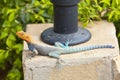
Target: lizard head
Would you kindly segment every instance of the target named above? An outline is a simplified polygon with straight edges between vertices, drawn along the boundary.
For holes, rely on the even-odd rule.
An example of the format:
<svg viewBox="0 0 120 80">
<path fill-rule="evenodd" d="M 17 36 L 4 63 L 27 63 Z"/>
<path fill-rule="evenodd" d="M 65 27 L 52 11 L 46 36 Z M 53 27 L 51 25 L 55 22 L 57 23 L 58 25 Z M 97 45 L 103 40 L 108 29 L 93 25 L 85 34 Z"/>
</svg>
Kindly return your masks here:
<svg viewBox="0 0 120 80">
<path fill-rule="evenodd" d="M 16 34 L 18 37 L 24 40 L 29 43 L 33 41 L 32 40 L 31 36 L 26 33 L 27 32 L 22 31 L 18 31 Z"/>
</svg>

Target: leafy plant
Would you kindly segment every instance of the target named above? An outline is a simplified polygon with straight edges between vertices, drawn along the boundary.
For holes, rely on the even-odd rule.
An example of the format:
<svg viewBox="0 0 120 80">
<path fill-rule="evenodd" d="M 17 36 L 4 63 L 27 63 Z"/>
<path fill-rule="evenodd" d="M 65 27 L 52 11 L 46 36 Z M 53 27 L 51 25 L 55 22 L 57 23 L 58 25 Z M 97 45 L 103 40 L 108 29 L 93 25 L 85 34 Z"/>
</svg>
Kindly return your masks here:
<svg viewBox="0 0 120 80">
<path fill-rule="evenodd" d="M 80 4 L 78 5 L 79 7 L 79 16 L 81 21 L 85 23 L 86 21 L 87 23 L 90 22 L 92 20 L 98 20 L 105 19 L 112 22 L 115 22 L 120 20 L 120 1 L 118 0 L 82 0 Z"/>
<path fill-rule="evenodd" d="M 84 26 L 88 26 L 87 25 L 90 21 L 92 24 L 92 20 L 100 20 L 101 18 L 99 14 L 100 14 L 100 11 L 102 11 L 102 6 L 101 8 L 98 4 L 98 2 L 95 2 L 92 0 L 93 1 L 89 0 L 82 0 L 78 5 L 79 9 L 78 7 L 79 14 L 78 12 L 79 16 L 78 16 L 80 21 L 84 23 L 83 24 Z"/>
<path fill-rule="evenodd" d="M 16 38 L 16 32 L 20 30 L 25 29 L 26 24 L 31 23 L 39 23 L 52 22 L 52 4 L 47 0 L 31 0 L 33 1 L 27 0 L 0 0 L 0 71 L 2 72 L 6 72 L 2 78 L 6 80 L 21 80 L 23 78 L 22 73 L 22 64 L 21 60 L 22 54 L 21 55 L 23 47 L 22 42 L 17 36 Z M 2 74 L 1 72 L 0 74 Z"/>
</svg>

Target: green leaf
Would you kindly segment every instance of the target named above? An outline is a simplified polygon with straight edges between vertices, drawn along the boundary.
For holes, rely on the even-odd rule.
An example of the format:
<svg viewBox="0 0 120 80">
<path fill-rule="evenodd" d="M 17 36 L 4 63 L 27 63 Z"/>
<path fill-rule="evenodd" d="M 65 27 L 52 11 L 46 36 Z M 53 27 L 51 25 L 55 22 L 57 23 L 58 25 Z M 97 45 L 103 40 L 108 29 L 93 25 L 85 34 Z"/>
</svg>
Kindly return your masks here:
<svg viewBox="0 0 120 80">
<path fill-rule="evenodd" d="M 119 1 L 117 0 L 115 0 L 117 5 L 119 4 Z"/>
<path fill-rule="evenodd" d="M 50 14 L 44 13 L 41 15 L 44 17 L 50 18 L 51 20 L 52 16 Z"/>
<path fill-rule="evenodd" d="M 30 20 L 33 22 L 37 21 L 36 20 L 34 16 L 35 15 L 30 15 Z"/>
<path fill-rule="evenodd" d="M 4 66 L 5 61 L 5 57 L 4 56 L 5 50 L 0 49 L 0 68 L 5 69 L 5 64 Z"/>
<path fill-rule="evenodd" d="M 111 20 L 115 13 L 115 11 L 113 11 L 109 14 L 108 19 L 109 20 Z"/>
<path fill-rule="evenodd" d="M 8 32 L 3 31 L 2 33 L 1 31 L 0 40 L 6 38 L 8 36 Z"/>
<path fill-rule="evenodd" d="M 10 34 L 7 39 L 6 44 L 9 48 L 12 48 L 14 46 L 16 38 L 15 40 L 15 37 L 11 34 Z"/>
<path fill-rule="evenodd" d="M 39 6 L 40 4 L 40 2 L 36 0 L 34 3 L 35 6 Z"/>
<path fill-rule="evenodd" d="M 4 61 L 4 55 L 5 51 L 6 50 L 0 49 L 0 63 L 3 59 Z"/>
<path fill-rule="evenodd" d="M 42 3 L 45 3 L 45 0 L 41 0 Z"/>
<path fill-rule="evenodd" d="M 29 22 L 30 18 L 30 14 L 28 13 L 26 13 L 26 21 Z"/>
<path fill-rule="evenodd" d="M 86 1 L 90 6 L 91 1 L 90 0 L 86 0 Z"/>
<path fill-rule="evenodd" d="M 25 13 L 21 11 L 20 17 L 23 23 L 26 23 L 26 17 Z"/>
<path fill-rule="evenodd" d="M 14 9 L 8 9 L 6 14 L 8 15 L 9 14 L 14 12 L 16 10 Z"/>
<path fill-rule="evenodd" d="M 120 3 L 119 0 L 112 0 L 112 4 L 111 2 L 112 6 L 113 7 L 117 7 L 119 4 Z"/>
<path fill-rule="evenodd" d="M 120 32 L 118 35 L 118 39 L 120 36 Z"/>
<path fill-rule="evenodd" d="M 6 78 L 6 80 L 21 80 L 20 77 L 21 79 L 21 75 L 20 70 L 15 67 L 13 67 L 9 72 Z"/>
<path fill-rule="evenodd" d="M 39 17 L 43 24 L 44 22 L 45 24 L 45 21 L 44 17 L 40 16 Z"/>
<path fill-rule="evenodd" d="M 39 15 L 43 14 L 45 12 L 41 10 L 39 11 Z"/>
<path fill-rule="evenodd" d="M 10 39 L 14 41 L 16 41 L 16 38 L 14 34 L 13 36 L 12 32 L 9 36 Z"/>
<path fill-rule="evenodd" d="M 22 62 L 18 57 L 14 62 L 14 66 L 20 69 L 22 66 Z"/>
<path fill-rule="evenodd" d="M 18 31 L 22 30 L 22 26 L 21 25 L 17 25 L 15 28 L 17 32 Z"/>
<path fill-rule="evenodd" d="M 2 27 L 11 27 L 11 24 L 7 19 L 3 22 Z"/>
<path fill-rule="evenodd" d="M 4 3 L 8 2 L 6 1 L 8 0 L 4 0 Z"/>
<path fill-rule="evenodd" d="M 10 50 L 6 51 L 4 55 L 5 59 L 7 59 L 9 55 L 9 51 Z"/>
<path fill-rule="evenodd" d="M 7 45 L 10 49 L 13 45 L 12 46 L 13 41 L 8 38 L 6 42 Z"/>
<path fill-rule="evenodd" d="M 98 0 L 94 0 L 95 3 L 98 4 Z"/>
<path fill-rule="evenodd" d="M 9 16 L 9 20 L 10 22 L 14 20 L 15 18 L 15 12 L 12 12 Z"/>
<path fill-rule="evenodd" d="M 23 49 L 23 45 L 21 44 L 17 44 L 13 46 L 13 49 L 16 49 L 16 53 L 19 54 L 20 54 L 20 53 Z"/>
<path fill-rule="evenodd" d="M 106 5 L 110 6 L 110 0 L 102 0 L 99 2 L 104 4 L 103 8 L 104 7 L 108 6 Z"/>
</svg>

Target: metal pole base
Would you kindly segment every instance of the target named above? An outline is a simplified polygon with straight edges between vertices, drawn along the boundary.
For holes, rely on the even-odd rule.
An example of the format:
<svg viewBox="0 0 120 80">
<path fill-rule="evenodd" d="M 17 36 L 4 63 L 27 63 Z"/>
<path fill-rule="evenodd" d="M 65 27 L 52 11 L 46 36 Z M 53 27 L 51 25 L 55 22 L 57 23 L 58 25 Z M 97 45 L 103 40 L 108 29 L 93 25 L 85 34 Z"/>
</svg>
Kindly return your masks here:
<svg viewBox="0 0 120 80">
<path fill-rule="evenodd" d="M 55 33 L 53 29 L 54 28 L 49 28 L 42 33 L 41 36 L 42 41 L 44 41 L 44 42 L 49 44 L 54 45 L 55 41 L 56 42 L 66 43 L 66 41 L 70 41 L 69 44 L 70 45 L 74 45 L 86 42 L 87 41 L 91 38 L 91 33 L 86 29 L 80 27 L 79 29 L 78 27 L 78 31 L 74 33 L 68 34 L 63 34 Z"/>
</svg>

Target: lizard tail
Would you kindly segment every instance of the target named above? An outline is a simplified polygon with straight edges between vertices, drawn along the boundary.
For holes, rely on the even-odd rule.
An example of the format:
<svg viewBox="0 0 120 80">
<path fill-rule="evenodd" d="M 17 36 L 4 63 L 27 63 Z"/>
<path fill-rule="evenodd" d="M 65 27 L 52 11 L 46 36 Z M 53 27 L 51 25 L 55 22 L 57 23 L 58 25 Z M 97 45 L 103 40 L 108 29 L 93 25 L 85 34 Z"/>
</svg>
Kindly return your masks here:
<svg viewBox="0 0 120 80">
<path fill-rule="evenodd" d="M 97 49 L 108 48 L 114 48 L 114 46 L 110 45 L 95 45 L 91 46 L 79 47 L 75 48 L 77 47 L 73 47 L 65 48 L 66 53 L 79 52 L 91 50 Z"/>
<path fill-rule="evenodd" d="M 33 41 L 33 40 L 30 35 L 23 31 L 18 31 L 16 34 L 18 37 L 24 40 L 28 43 L 32 43 Z"/>
<path fill-rule="evenodd" d="M 95 46 L 90 46 L 79 48 L 80 51 L 93 50 L 94 49 L 107 48 L 114 48 L 114 46 L 110 45 L 93 45 Z"/>
</svg>

